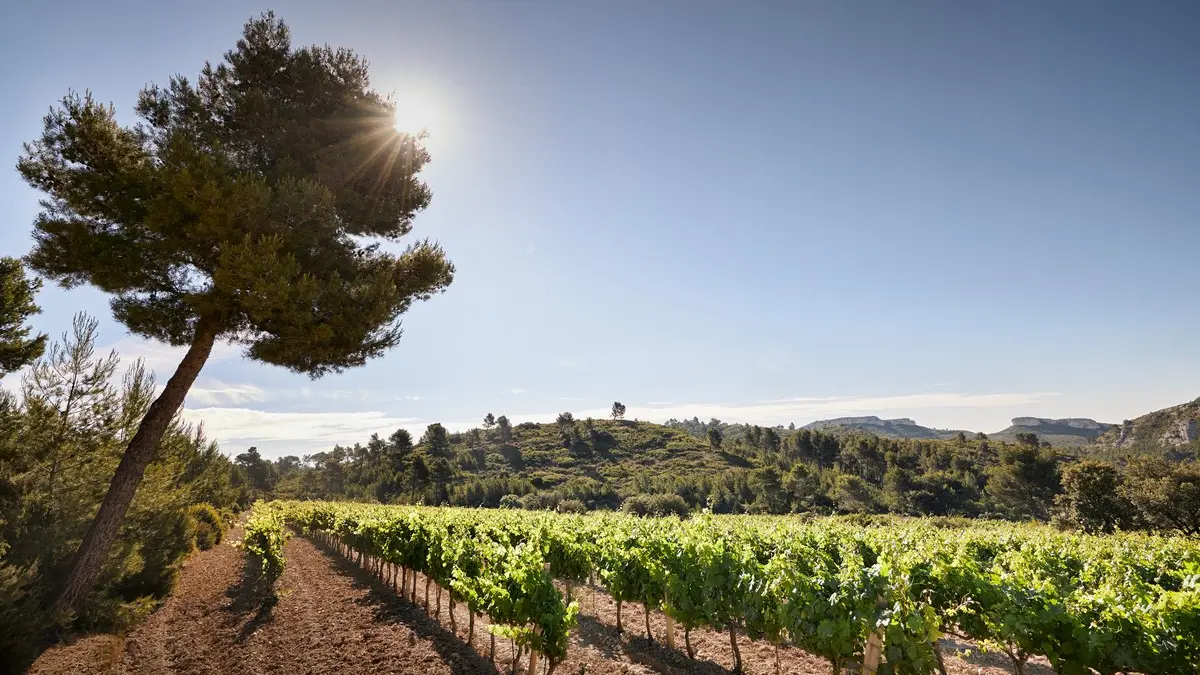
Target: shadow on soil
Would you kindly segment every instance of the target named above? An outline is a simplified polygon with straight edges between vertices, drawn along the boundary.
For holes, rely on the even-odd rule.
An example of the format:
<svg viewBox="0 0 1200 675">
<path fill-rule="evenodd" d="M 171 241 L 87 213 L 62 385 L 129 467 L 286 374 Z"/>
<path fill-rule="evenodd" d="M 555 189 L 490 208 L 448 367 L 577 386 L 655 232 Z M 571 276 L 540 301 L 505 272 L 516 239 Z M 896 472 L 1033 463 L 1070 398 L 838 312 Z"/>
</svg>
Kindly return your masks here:
<svg viewBox="0 0 1200 675">
<path fill-rule="evenodd" d="M 730 675 L 732 671 L 714 662 L 701 659 L 689 659 L 681 648 L 671 649 L 661 642 L 649 640 L 645 635 L 626 629 L 624 640 L 614 625 L 607 624 L 591 616 L 581 614 L 575 631 L 580 641 L 595 648 L 606 658 L 620 660 L 621 656 L 627 657 L 634 663 L 662 673 L 696 673 L 702 675 Z M 677 637 L 677 646 L 682 644 L 682 632 Z"/>
<path fill-rule="evenodd" d="M 413 630 L 416 635 L 429 641 L 447 665 L 455 675 L 499 675 L 500 671 L 464 641 L 446 629 L 417 606 L 398 596 L 391 586 L 340 555 L 316 539 L 306 539 L 329 559 L 338 571 L 352 579 L 354 587 L 368 590 L 368 594 L 361 602 L 373 607 L 375 619 L 380 622 L 403 624 Z"/>
<path fill-rule="evenodd" d="M 273 620 L 272 610 L 277 602 L 277 598 L 272 588 L 265 586 L 261 579 L 259 564 L 249 556 L 246 556 L 242 572 L 238 583 L 227 590 L 225 595 L 231 602 L 224 608 L 228 616 L 225 623 L 227 627 L 241 626 L 236 640 L 240 643 L 244 641 L 262 626 Z"/>
<path fill-rule="evenodd" d="M 1013 670 L 1013 662 L 1006 655 L 996 652 L 984 652 L 978 647 L 949 638 L 945 638 L 939 641 L 943 654 L 952 655 L 968 663 L 978 666 L 1001 668 L 1008 670 Z M 1046 665 L 1034 662 L 1026 662 L 1025 667 L 1026 675 L 1055 675 L 1054 670 Z"/>
</svg>

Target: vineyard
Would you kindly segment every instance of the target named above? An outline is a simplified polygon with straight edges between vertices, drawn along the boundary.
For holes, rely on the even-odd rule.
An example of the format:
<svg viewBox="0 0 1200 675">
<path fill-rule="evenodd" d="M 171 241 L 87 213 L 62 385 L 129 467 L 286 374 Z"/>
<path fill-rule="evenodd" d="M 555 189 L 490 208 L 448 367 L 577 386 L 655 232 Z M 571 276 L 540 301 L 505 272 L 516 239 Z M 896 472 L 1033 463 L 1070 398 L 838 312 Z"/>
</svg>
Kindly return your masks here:
<svg viewBox="0 0 1200 675">
<path fill-rule="evenodd" d="M 1044 656 L 1058 673 L 1195 673 L 1200 662 L 1200 547 L 1195 541 L 1138 534 L 1095 536 L 1062 533 L 1043 526 L 982 522 L 963 524 L 917 520 L 859 524 L 833 519 L 806 522 L 782 517 L 700 516 L 689 519 L 644 519 L 614 514 L 576 516 L 524 511 L 494 511 L 311 502 L 258 503 L 246 527 L 246 548 L 270 579 L 282 573 L 286 528 L 307 536 L 367 567 L 415 603 L 440 605 L 443 589 L 452 610 L 457 602 L 469 609 L 471 635 L 477 615 L 489 617 L 493 653 L 496 637 L 505 638 L 529 656 L 527 672 L 553 671 L 566 654 L 569 633 L 577 621 L 581 586 L 601 587 L 617 604 L 617 627 L 621 628 L 621 602 L 642 603 L 647 633 L 652 610 L 668 616 L 667 645 L 674 648 L 676 626 L 688 656 L 693 656 L 689 633 L 699 628 L 728 632 L 735 668 L 740 665 L 737 634 L 778 647 L 794 646 L 827 660 L 835 673 L 860 663 L 864 673 L 944 673 L 936 640 L 947 634 L 1006 655 L 1020 674 L 1031 657 Z M 418 588 L 417 572 L 427 580 Z"/>
</svg>

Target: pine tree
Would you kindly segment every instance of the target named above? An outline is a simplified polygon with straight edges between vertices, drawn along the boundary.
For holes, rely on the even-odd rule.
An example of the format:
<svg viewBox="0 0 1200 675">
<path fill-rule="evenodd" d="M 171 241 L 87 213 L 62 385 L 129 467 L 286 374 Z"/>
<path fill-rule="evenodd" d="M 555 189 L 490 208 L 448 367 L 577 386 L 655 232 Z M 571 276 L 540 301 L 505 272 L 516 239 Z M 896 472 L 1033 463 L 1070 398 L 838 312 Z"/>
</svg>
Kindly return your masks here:
<svg viewBox="0 0 1200 675">
<path fill-rule="evenodd" d="M 41 356 L 44 350 L 47 338 L 44 334 L 30 338 L 31 329 L 24 324 L 30 315 L 40 313 L 40 308 L 34 303 L 33 296 L 40 287 L 40 281 L 26 279 L 21 261 L 11 258 L 0 258 L 0 378 L 31 363 Z"/>
<path fill-rule="evenodd" d="M 429 157 L 419 139 L 394 130 L 392 103 L 370 89 L 366 62 L 349 50 L 320 47 L 293 49 L 288 28 L 271 13 L 246 24 L 242 38 L 219 65 L 206 64 L 195 84 L 183 77 L 142 90 L 136 108 L 142 124 L 119 127 L 113 109 L 86 95 L 70 94 L 45 118 L 42 138 L 26 146 L 17 168 L 28 184 L 47 194 L 46 207 L 34 222 L 34 249 L 27 259 L 33 269 L 67 287 L 89 284 L 111 295 L 114 316 L 137 335 L 187 348 L 186 355 L 148 411 L 128 445 L 104 501 L 51 606 L 56 611 L 70 611 L 93 584 L 154 451 L 218 340 L 244 345 L 246 357 L 317 377 L 360 365 L 392 348 L 400 338 L 399 318 L 415 300 L 428 299 L 451 284 L 453 268 L 438 245 L 421 241 L 394 255 L 377 242 L 394 242 L 410 231 L 414 216 L 429 204 L 430 192 L 417 176 Z"/>
<path fill-rule="evenodd" d="M 615 420 L 619 420 L 623 419 L 627 409 L 623 403 L 619 402 L 613 402 L 611 409 L 611 417 Z"/>
</svg>

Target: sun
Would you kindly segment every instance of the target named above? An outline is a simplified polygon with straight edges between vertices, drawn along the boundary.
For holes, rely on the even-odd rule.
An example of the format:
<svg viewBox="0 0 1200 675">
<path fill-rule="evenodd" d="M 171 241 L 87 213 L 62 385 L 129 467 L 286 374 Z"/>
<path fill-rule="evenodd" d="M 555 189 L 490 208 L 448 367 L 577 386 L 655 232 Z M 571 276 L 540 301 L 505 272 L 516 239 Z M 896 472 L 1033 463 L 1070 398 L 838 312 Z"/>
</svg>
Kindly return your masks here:
<svg viewBox="0 0 1200 675">
<path fill-rule="evenodd" d="M 398 97 L 395 103 L 394 127 L 398 132 L 415 135 L 421 132 L 431 131 L 437 117 L 437 111 L 430 98 L 426 96 L 415 95 L 404 97 Z"/>
</svg>

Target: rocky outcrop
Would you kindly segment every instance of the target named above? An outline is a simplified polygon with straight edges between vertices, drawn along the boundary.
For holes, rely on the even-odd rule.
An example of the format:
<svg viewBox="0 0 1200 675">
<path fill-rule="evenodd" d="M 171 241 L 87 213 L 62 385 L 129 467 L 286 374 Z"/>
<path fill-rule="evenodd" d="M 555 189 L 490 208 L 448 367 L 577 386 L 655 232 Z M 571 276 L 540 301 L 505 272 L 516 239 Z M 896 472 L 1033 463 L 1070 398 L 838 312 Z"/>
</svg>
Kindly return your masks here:
<svg viewBox="0 0 1200 675">
<path fill-rule="evenodd" d="M 1152 412 L 1132 420 L 1127 420 L 1118 427 L 1105 432 L 1096 439 L 1096 445 L 1102 447 L 1128 450 L 1147 449 L 1171 449 L 1200 441 L 1200 399 L 1191 402 Z"/>
<path fill-rule="evenodd" d="M 1102 431 L 1107 429 L 1114 425 L 1102 423 L 1086 418 L 1069 418 L 1057 419 L 1029 417 L 1012 418 L 1012 426 L 1028 427 L 1049 426 L 1065 427 L 1076 429 Z"/>
</svg>

